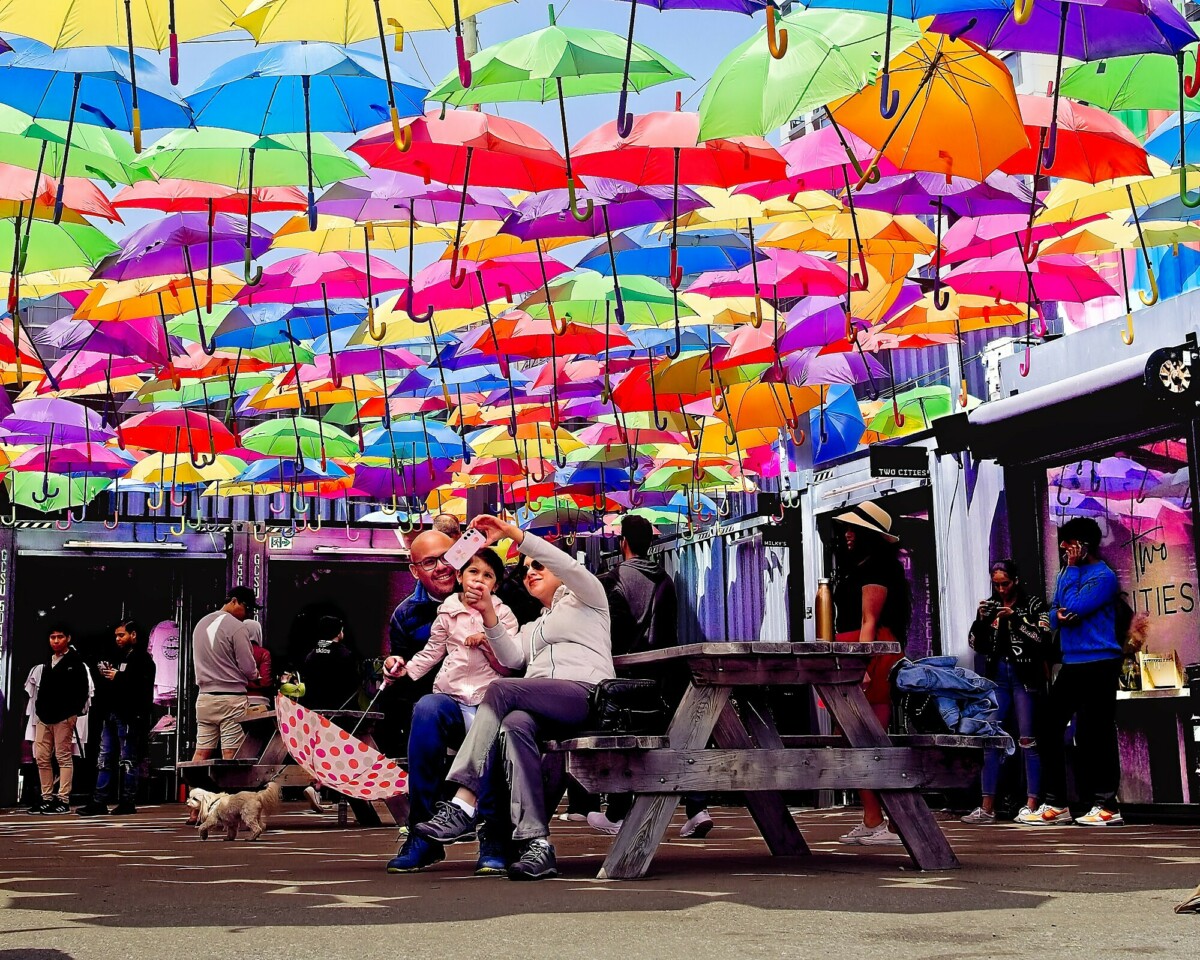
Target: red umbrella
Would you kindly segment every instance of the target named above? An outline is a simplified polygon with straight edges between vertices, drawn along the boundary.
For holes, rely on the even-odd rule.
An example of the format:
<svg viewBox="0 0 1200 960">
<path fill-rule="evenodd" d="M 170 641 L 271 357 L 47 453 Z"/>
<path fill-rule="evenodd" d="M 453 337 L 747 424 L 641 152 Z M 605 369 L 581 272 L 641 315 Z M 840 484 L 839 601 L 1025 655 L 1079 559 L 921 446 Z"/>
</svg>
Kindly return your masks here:
<svg viewBox="0 0 1200 960">
<path fill-rule="evenodd" d="M 188 453 L 195 464 L 205 463 L 205 458 L 234 449 L 238 444 L 228 428 L 213 416 L 193 410 L 162 410 L 136 415 L 125 421 L 120 430 L 121 440 L 126 445 L 169 454 Z"/>
<path fill-rule="evenodd" d="M 1117 118 L 1097 108 L 1061 98 L 1057 101 L 1057 134 L 1053 166 L 1053 176 L 1092 183 L 1133 176 L 1150 176 L 1150 170 L 1145 149 L 1132 132 Z M 1018 95 L 1017 99 L 1029 144 L 1000 165 L 1000 171 L 1012 174 L 1040 175 L 1043 169 L 1041 144 L 1053 118 L 1053 99 L 1041 96 Z"/>
<path fill-rule="evenodd" d="M 21 202 L 35 200 L 43 215 L 47 215 L 54 207 L 58 189 L 58 181 L 51 176 L 7 163 L 0 163 L 0 199 Z M 102 218 L 112 222 L 121 222 L 121 217 L 114 207 L 94 183 L 82 177 L 66 177 L 63 189 L 63 203 L 65 207 L 80 214 Z"/>
<path fill-rule="evenodd" d="M 481 328 L 463 337 L 463 345 L 480 353 L 491 356 L 505 354 L 524 359 L 543 359 L 569 354 L 597 354 L 605 349 L 606 335 L 601 327 L 567 322 L 562 333 L 557 332 L 549 320 L 536 319 L 518 309 L 495 320 L 491 330 Z M 621 328 L 615 328 L 607 334 L 608 345 L 618 348 L 630 346 L 631 342 Z"/>
<path fill-rule="evenodd" d="M 211 201 L 215 212 L 242 215 L 247 209 L 248 194 L 233 187 L 218 184 L 168 178 L 157 181 L 141 181 L 118 192 L 111 203 L 115 208 L 135 208 L 155 210 L 162 212 L 207 212 Z M 293 186 L 255 188 L 253 192 L 254 209 L 258 212 L 277 212 L 307 209 L 306 199 L 299 189 Z"/>
</svg>

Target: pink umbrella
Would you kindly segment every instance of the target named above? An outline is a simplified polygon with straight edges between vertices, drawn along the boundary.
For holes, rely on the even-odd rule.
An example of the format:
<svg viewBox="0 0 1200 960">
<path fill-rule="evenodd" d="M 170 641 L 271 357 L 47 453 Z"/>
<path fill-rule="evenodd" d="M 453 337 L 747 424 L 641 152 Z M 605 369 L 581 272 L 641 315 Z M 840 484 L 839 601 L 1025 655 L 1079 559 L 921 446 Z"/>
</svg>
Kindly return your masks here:
<svg viewBox="0 0 1200 960">
<path fill-rule="evenodd" d="M 323 716 L 279 694 L 275 702 L 279 731 L 289 752 L 298 765 L 319 782 L 347 796 L 369 800 L 382 800 L 407 792 L 407 775 L 394 762 L 333 724 Z"/>
<path fill-rule="evenodd" d="M 846 271 L 835 263 L 807 253 L 785 250 L 770 250 L 766 259 L 734 271 L 720 271 L 702 274 L 689 288 L 688 292 L 702 294 L 709 297 L 755 297 L 770 289 L 775 299 L 816 296 L 835 296 L 847 292 L 849 279 Z M 754 271 L 757 266 L 757 285 Z"/>
<path fill-rule="evenodd" d="M 157 365 L 136 357 L 118 357 L 111 354 L 80 350 L 55 362 L 51 371 L 57 383 L 57 389 L 80 389 L 117 378 L 143 374 L 156 369 Z M 56 388 L 48 378 L 39 383 L 36 392 L 42 394 L 54 392 Z"/>
<path fill-rule="evenodd" d="M 957 263 L 967 260 L 993 257 L 1004 251 L 1024 246 L 1031 241 L 1035 244 L 1039 241 L 1061 237 L 1087 223 L 1107 218 L 1104 213 L 1083 219 L 1035 225 L 1029 232 L 1026 215 L 1009 214 L 974 218 L 961 218 L 945 232 L 943 239 L 944 253 L 940 260 L 944 263 Z"/>
<path fill-rule="evenodd" d="M 120 476 L 127 472 L 134 461 L 133 455 L 123 455 L 117 450 L 95 442 L 57 445 L 50 449 L 36 447 L 25 452 L 11 461 L 10 468 L 19 471 L 66 474 L 71 473 L 89 473 L 99 476 Z"/>
<path fill-rule="evenodd" d="M 828 126 L 783 145 L 779 151 L 787 161 L 787 170 L 784 178 L 749 184 L 737 188 L 734 193 L 747 194 L 761 200 L 768 200 L 801 192 L 821 190 L 832 191 L 844 189 L 848 178 L 852 183 L 878 151 L 853 134 L 834 126 Z M 888 160 L 881 158 L 878 167 L 882 176 L 896 176 L 901 172 Z"/>
<path fill-rule="evenodd" d="M 560 261 L 530 253 L 509 255 L 481 261 L 457 260 L 438 260 L 413 275 L 414 313 L 421 315 L 427 308 L 444 309 L 474 309 L 502 297 L 511 303 L 517 297 L 542 287 L 544 283 L 570 271 L 569 267 Z M 464 270 L 474 280 L 454 286 L 458 273 Z"/>
<path fill-rule="evenodd" d="M 1073 303 L 1083 303 L 1097 298 L 1117 296 L 1118 292 L 1091 267 L 1078 257 L 1067 255 L 1050 255 L 1038 258 L 1031 264 L 1025 264 L 1018 249 L 1009 249 L 989 258 L 970 260 L 959 265 L 945 277 L 945 284 L 960 293 L 981 295 L 1011 302 L 1055 301 Z"/>
<path fill-rule="evenodd" d="M 351 299 L 365 299 L 369 292 L 377 294 L 404 289 L 408 281 L 404 273 L 383 260 L 368 257 L 360 252 L 307 253 L 272 264 L 264 270 L 260 285 L 245 288 L 237 297 L 238 303 L 278 303 L 295 304 L 319 302 L 324 296 L 330 300 Z M 368 267 L 371 275 L 368 285 Z"/>
</svg>

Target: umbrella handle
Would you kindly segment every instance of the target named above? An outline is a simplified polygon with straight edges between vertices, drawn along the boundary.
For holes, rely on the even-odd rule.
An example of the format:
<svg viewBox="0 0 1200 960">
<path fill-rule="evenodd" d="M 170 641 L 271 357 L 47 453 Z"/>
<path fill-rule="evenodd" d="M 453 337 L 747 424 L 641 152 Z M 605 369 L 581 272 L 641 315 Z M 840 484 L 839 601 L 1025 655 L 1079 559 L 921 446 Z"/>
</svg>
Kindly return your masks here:
<svg viewBox="0 0 1200 960">
<path fill-rule="evenodd" d="M 160 485 L 155 492 L 147 496 L 146 503 L 147 511 L 156 512 L 164 507 L 165 499 L 165 491 Z"/>
<path fill-rule="evenodd" d="M 1056 156 L 1058 125 L 1058 118 L 1056 113 L 1046 131 L 1046 138 L 1042 150 L 1042 167 L 1044 171 L 1048 171 L 1053 167 Z"/>
<path fill-rule="evenodd" d="M 286 511 L 288 504 L 287 494 L 282 491 L 278 495 L 283 497 L 282 503 L 277 506 L 274 493 L 268 502 L 268 506 L 271 513 L 277 516 L 282 514 Z"/>
<path fill-rule="evenodd" d="M 956 31 L 948 35 L 951 41 L 957 41 L 965 34 L 974 29 L 978 23 L 978 18 L 972 15 L 963 26 Z"/>
<path fill-rule="evenodd" d="M 898 111 L 900 103 L 900 96 L 899 91 L 890 89 L 890 75 L 886 64 L 879 78 L 879 109 L 882 119 L 891 119 Z"/>
<path fill-rule="evenodd" d="M 397 514 L 399 509 L 398 502 L 396 495 L 393 492 L 390 505 L 381 505 L 380 510 L 384 515 L 393 516 Z"/>
<path fill-rule="evenodd" d="M 405 310 L 410 320 L 414 322 L 426 323 L 427 324 L 432 322 L 434 314 L 434 307 L 430 305 L 423 316 L 419 315 L 414 312 L 415 302 L 415 293 L 410 279 L 404 302 L 405 304 Z"/>
<path fill-rule="evenodd" d="M 1025 355 L 1019 367 L 1019 372 L 1021 377 L 1027 377 L 1031 368 L 1031 345 L 1027 336 L 1025 347 Z"/>
<path fill-rule="evenodd" d="M 67 531 L 73 528 L 74 522 L 73 514 L 68 509 L 65 520 L 55 520 L 54 527 L 60 531 Z"/>
<path fill-rule="evenodd" d="M 729 517 L 732 511 L 732 503 L 728 498 L 724 498 L 718 506 L 716 512 L 716 517 L 723 519 Z"/>
<path fill-rule="evenodd" d="M 1125 328 L 1121 333 L 1121 338 L 1123 343 L 1128 346 L 1133 344 L 1135 339 L 1134 320 L 1132 312 L 1128 312 L 1126 316 L 1126 324 Z"/>
<path fill-rule="evenodd" d="M 44 481 L 42 490 L 31 493 L 31 498 L 35 503 L 42 504 L 46 502 L 60 493 L 62 487 L 56 487 L 52 494 L 49 490 L 48 478 Z"/>
<path fill-rule="evenodd" d="M 456 37 L 456 51 L 459 81 L 464 89 L 468 89 L 471 87 L 473 78 L 472 71 L 472 66 L 470 61 L 465 54 L 465 42 L 464 38 L 461 34 Z"/>
<path fill-rule="evenodd" d="M 714 413 L 719 413 L 726 408 L 726 398 L 724 392 L 723 386 L 719 386 L 718 381 L 713 381 L 710 385 L 711 401 Z"/>
<path fill-rule="evenodd" d="M 1184 77 L 1184 55 L 1181 51 L 1178 55 L 1179 83 L 1179 129 L 1180 137 L 1179 178 L 1179 197 L 1182 204 L 1190 210 L 1200 206 L 1200 195 L 1193 199 L 1188 193 L 1187 184 L 1186 135 L 1184 120 L 1185 106 L 1185 95 L 1190 98 L 1200 92 L 1200 56 L 1196 59 L 1195 75 L 1191 77 Z"/>
<path fill-rule="evenodd" d="M 567 184 L 569 207 L 574 218 L 579 222 L 586 222 L 592 218 L 594 210 L 594 202 L 592 198 L 587 199 L 581 209 L 578 205 L 575 181 L 573 177 L 567 177 Z"/>
<path fill-rule="evenodd" d="M 1187 184 L 1187 166 L 1181 160 L 1181 164 L 1179 176 L 1180 178 L 1179 199 L 1184 206 L 1190 209 L 1194 209 L 1200 206 L 1200 194 L 1194 197 L 1188 193 Z"/>
<path fill-rule="evenodd" d="M 256 542 L 263 544 L 267 543 L 270 538 L 270 529 L 265 521 L 261 523 L 256 522 L 250 527 L 250 532 Z"/>
<path fill-rule="evenodd" d="M 514 301 L 513 291 L 511 285 L 505 282 L 497 282 L 497 284 L 501 289 L 508 304 L 512 304 Z"/>
<path fill-rule="evenodd" d="M 1197 57 L 1192 76 L 1185 78 L 1185 93 L 1188 98 L 1192 98 L 1200 93 L 1200 57 Z"/>
<path fill-rule="evenodd" d="M 182 499 L 176 499 L 176 487 L 173 485 L 169 496 L 170 502 L 173 506 L 180 507 L 186 505 L 188 497 L 186 489 L 183 493 Z"/>
<path fill-rule="evenodd" d="M 619 96 L 618 110 L 616 122 L 616 129 L 619 137 L 623 139 L 628 138 L 632 132 L 634 121 L 633 113 L 627 112 L 627 105 L 628 93 L 627 88 L 623 85 L 620 91 Z"/>
<path fill-rule="evenodd" d="M 1036 259 L 1039 253 L 1042 240 L 1034 241 L 1031 238 L 1031 227 L 1026 233 L 1025 241 L 1020 246 L 1020 250 L 1023 262 L 1030 266 Z"/>
<path fill-rule="evenodd" d="M 112 517 L 112 523 L 107 518 L 103 522 L 104 528 L 108 530 L 116 530 L 120 524 L 120 518 L 119 513 L 116 507 L 114 507 L 114 511 Z"/>
<path fill-rule="evenodd" d="M 387 24 L 391 27 L 395 28 L 395 32 L 394 51 L 398 53 L 403 52 L 404 46 L 404 29 L 400 21 L 395 18 L 387 18 Z"/>
<path fill-rule="evenodd" d="M 894 392 L 894 384 L 893 386 L 892 406 L 893 408 L 893 419 L 897 427 L 902 428 L 906 422 L 906 418 L 899 408 L 898 399 Z"/>
<path fill-rule="evenodd" d="M 934 279 L 934 288 L 932 294 L 932 300 L 935 307 L 939 312 L 944 311 L 950 306 L 950 295 L 949 291 L 943 288 L 940 276 Z"/>
<path fill-rule="evenodd" d="M 459 269 L 460 248 L 456 245 L 453 251 L 450 267 L 450 272 L 449 281 L 452 288 L 457 290 L 461 288 L 465 282 L 466 278 L 466 272 L 465 268 Z"/>
<path fill-rule="evenodd" d="M 193 467 L 200 469 L 213 465 L 216 461 L 217 457 L 215 453 L 197 455 L 194 450 L 189 452 L 189 459 Z"/>
<path fill-rule="evenodd" d="M 244 261 L 244 279 L 246 286 L 256 286 L 262 281 L 263 273 L 263 268 L 259 265 L 253 265 L 253 256 L 250 248 L 248 245 L 245 250 Z"/>
<path fill-rule="evenodd" d="M 683 270 L 678 261 L 678 249 L 673 244 L 670 248 L 670 261 L 668 274 L 671 288 L 676 291 L 680 287 L 683 277 Z"/>
<path fill-rule="evenodd" d="M 1145 291 L 1138 290 L 1139 298 L 1144 305 L 1148 307 L 1157 303 L 1159 299 L 1159 289 L 1155 273 L 1152 267 L 1147 262 L 1146 266 L 1150 290 L 1149 296 Z"/>
<path fill-rule="evenodd" d="M 140 108 L 136 107 L 132 109 L 132 133 L 133 145 L 135 154 L 140 154 L 142 151 L 142 138 L 141 115 Z"/>
<path fill-rule="evenodd" d="M 375 306 L 368 304 L 368 330 L 370 338 L 377 343 L 381 342 L 386 338 L 387 325 L 387 321 L 381 321 L 380 327 L 378 333 L 376 333 L 375 322 Z"/>
<path fill-rule="evenodd" d="M 757 293 L 754 295 L 755 307 L 750 316 L 751 324 L 754 329 L 760 329 L 763 323 L 763 315 L 761 295 Z"/>
<path fill-rule="evenodd" d="M 179 538 L 183 536 L 186 530 L 186 518 L 181 514 L 177 520 L 178 525 L 173 527 L 169 528 L 170 535 Z"/>
<path fill-rule="evenodd" d="M 1034 0 L 1014 0 L 1013 19 L 1016 23 L 1023 25 L 1027 23 L 1032 15 L 1034 7 Z"/>
<path fill-rule="evenodd" d="M 629 500 L 631 507 L 636 508 L 644 505 L 645 501 L 644 493 L 640 486 L 631 486 L 629 493 Z"/>
<path fill-rule="evenodd" d="M 675 343 L 673 348 L 668 348 L 666 352 L 668 357 L 673 360 L 679 357 L 682 349 L 680 320 L 678 310 L 678 301 L 677 294 L 675 294 L 674 307 L 675 307 L 674 328 Z"/>
<path fill-rule="evenodd" d="M 965 409 L 967 406 L 969 401 L 968 392 L 968 385 L 967 380 L 964 376 L 960 382 L 960 390 L 958 398 L 959 405 Z"/>
<path fill-rule="evenodd" d="M 402 153 L 408 153 L 411 149 L 413 140 L 412 135 L 412 129 L 411 124 L 402 127 L 397 131 L 394 129 L 396 147 Z"/>
<path fill-rule="evenodd" d="M 766 31 L 768 47 L 771 57 L 776 60 L 782 59 L 786 54 L 788 47 L 788 31 L 777 27 L 777 11 L 774 3 L 768 3 L 766 7 Z"/>
<path fill-rule="evenodd" d="M 547 304 L 549 317 L 554 335 L 562 336 L 566 334 L 568 329 L 568 321 L 564 319 L 560 324 L 552 303 L 548 299 Z"/>
<path fill-rule="evenodd" d="M 869 277 L 865 255 L 863 250 L 860 246 L 858 250 L 859 272 L 857 275 L 851 270 L 852 289 L 858 292 L 867 291 L 869 286 Z"/>
</svg>

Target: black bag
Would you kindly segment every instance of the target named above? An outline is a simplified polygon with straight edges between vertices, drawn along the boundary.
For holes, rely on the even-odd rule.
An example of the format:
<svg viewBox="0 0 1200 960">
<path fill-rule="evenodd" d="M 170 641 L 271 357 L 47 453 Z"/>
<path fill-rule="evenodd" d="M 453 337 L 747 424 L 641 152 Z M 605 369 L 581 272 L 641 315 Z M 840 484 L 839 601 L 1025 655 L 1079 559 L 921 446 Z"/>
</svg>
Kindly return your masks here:
<svg viewBox="0 0 1200 960">
<path fill-rule="evenodd" d="M 616 678 L 600 681 L 592 691 L 590 699 L 590 723 L 595 729 L 612 734 L 653 734 L 665 731 L 669 713 L 668 707 L 661 695 L 658 682 L 653 680 Z"/>
<path fill-rule="evenodd" d="M 928 735 L 947 734 L 952 732 L 943 720 L 933 695 L 927 693 L 907 692 L 898 692 L 892 723 L 896 732 L 902 735 L 921 734 Z"/>
</svg>

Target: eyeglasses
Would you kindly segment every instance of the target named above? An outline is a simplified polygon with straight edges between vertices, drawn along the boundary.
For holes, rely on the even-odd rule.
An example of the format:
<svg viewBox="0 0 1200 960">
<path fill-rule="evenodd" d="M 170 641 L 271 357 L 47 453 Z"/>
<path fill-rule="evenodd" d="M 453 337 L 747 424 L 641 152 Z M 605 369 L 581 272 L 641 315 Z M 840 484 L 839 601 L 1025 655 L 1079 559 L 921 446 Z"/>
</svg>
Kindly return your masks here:
<svg viewBox="0 0 1200 960">
<path fill-rule="evenodd" d="M 451 566 L 445 559 L 444 555 L 435 555 L 419 561 L 414 560 L 410 561 L 410 566 L 418 568 L 426 572 L 431 572 L 441 565 Z"/>
</svg>

